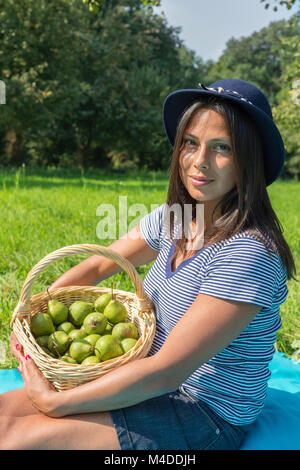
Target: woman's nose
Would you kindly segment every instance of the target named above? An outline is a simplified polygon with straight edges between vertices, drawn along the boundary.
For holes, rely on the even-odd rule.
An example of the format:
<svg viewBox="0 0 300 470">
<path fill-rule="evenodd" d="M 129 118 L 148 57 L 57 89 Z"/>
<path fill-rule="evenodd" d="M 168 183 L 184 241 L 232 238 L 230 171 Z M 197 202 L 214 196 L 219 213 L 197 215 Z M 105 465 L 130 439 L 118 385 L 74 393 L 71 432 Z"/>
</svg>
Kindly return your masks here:
<svg viewBox="0 0 300 470">
<path fill-rule="evenodd" d="M 197 168 L 204 166 L 208 167 L 208 148 L 204 145 L 201 146 L 200 145 L 196 153 L 195 151 L 193 162 L 193 165 Z"/>
</svg>

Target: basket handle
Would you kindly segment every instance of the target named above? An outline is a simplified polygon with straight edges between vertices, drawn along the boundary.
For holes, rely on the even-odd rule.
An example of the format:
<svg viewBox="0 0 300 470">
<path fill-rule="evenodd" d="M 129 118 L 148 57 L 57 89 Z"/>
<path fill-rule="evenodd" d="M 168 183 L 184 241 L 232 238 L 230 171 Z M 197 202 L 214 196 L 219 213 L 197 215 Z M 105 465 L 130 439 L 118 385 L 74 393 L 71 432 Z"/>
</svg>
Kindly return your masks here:
<svg viewBox="0 0 300 470">
<path fill-rule="evenodd" d="M 153 309 L 153 304 L 151 300 L 145 292 L 143 284 L 141 279 L 133 264 L 115 251 L 104 246 L 89 244 L 78 244 L 61 248 L 47 255 L 34 266 L 28 274 L 21 290 L 19 302 L 13 312 L 11 324 L 12 324 L 17 315 L 26 316 L 30 311 L 30 299 L 33 285 L 37 276 L 53 262 L 71 255 L 83 254 L 95 254 L 103 256 L 117 263 L 129 276 L 133 283 L 139 304 L 139 308 L 144 311 L 148 311 Z"/>
</svg>

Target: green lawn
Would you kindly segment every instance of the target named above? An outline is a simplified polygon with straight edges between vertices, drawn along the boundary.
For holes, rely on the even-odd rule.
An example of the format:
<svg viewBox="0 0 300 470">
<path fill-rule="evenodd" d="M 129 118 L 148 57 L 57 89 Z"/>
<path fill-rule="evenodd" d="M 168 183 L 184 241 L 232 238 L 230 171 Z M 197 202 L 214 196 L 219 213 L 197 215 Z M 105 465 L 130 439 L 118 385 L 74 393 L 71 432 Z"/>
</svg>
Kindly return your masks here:
<svg viewBox="0 0 300 470">
<path fill-rule="evenodd" d="M 118 221 L 119 207 L 119 195 L 127 196 L 127 208 L 136 203 L 144 204 L 149 212 L 152 204 L 160 204 L 165 201 L 168 187 L 168 172 L 140 172 L 131 170 L 126 172 L 88 171 L 84 173 L 74 170 L 40 170 L 26 169 L 26 175 L 20 169 L 0 170 L 0 219 L 1 223 L 0 240 L 0 319 L 1 323 L 0 340 L 6 344 L 7 356 L 5 362 L 0 363 L 0 368 L 16 367 L 16 362 L 9 350 L 10 319 L 19 297 L 20 291 L 28 273 L 35 264 L 47 254 L 64 246 L 85 243 L 98 244 L 107 246 L 114 240 L 108 239 L 99 239 L 96 232 L 97 225 L 101 218 L 95 213 L 99 204 L 108 203 L 115 207 Z M 300 222 L 299 217 L 300 195 L 300 183 L 279 181 L 273 184 L 268 190 L 275 210 L 284 228 L 284 234 L 294 254 L 299 278 L 300 266 Z M 292 341 L 300 338 L 300 323 L 298 313 L 300 309 L 300 282 L 289 281 L 289 295 L 281 310 L 283 325 L 277 336 L 277 349 L 291 356 L 293 352 Z M 43 291 L 64 272 L 84 259 L 86 255 L 78 255 L 55 262 L 41 273 L 34 285 L 32 294 Z M 114 288 L 134 292 L 134 286 L 126 273 L 122 272 L 101 282 L 101 286 L 109 286 L 114 280 Z M 136 269 L 143 280 L 152 263 Z M 138 215 L 128 216 L 128 226 Z M 120 235 L 117 227 L 116 239 Z"/>
</svg>

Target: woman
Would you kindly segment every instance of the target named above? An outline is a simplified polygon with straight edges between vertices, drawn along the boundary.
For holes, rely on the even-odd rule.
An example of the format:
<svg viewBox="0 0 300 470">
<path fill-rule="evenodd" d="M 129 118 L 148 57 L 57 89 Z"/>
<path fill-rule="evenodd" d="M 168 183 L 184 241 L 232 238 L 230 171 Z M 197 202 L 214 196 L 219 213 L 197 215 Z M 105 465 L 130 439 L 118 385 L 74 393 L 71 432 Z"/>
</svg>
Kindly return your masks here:
<svg viewBox="0 0 300 470">
<path fill-rule="evenodd" d="M 269 373 L 268 365 L 273 356 L 276 333 L 281 325 L 279 310 L 287 295 L 286 279 L 294 278 L 295 268 L 292 256 L 268 197 L 266 187 L 278 178 L 284 162 L 284 149 L 280 134 L 273 121 L 269 104 L 259 89 L 248 82 L 229 78 L 195 90 L 179 90 L 169 95 L 164 104 L 163 116 L 166 133 L 174 148 L 170 171 L 170 184 L 166 202 L 144 217 L 132 232 L 141 234 L 139 238 L 128 236 L 109 245 L 137 266 L 156 260 L 144 281 L 145 290 L 154 302 L 157 316 L 156 336 L 148 356 L 123 366 L 94 381 L 71 390 L 58 393 L 38 371 L 30 357 L 24 358 L 21 347 L 12 334 L 11 347 L 19 362 L 25 388 L 1 394 L 1 449 L 239 449 L 248 427 L 262 410 L 266 396 Z M 106 258 L 95 255 L 75 266 L 54 282 L 50 289 L 70 285 L 94 285 L 120 271 L 119 267 Z M 181 210 L 170 211 L 170 224 L 166 223 L 171 206 L 183 209 L 192 207 L 192 219 L 188 228 L 194 237 L 188 237 L 176 219 Z M 195 209 L 199 204 L 204 206 L 204 221 L 200 220 Z M 165 227 L 171 228 L 166 236 Z"/>
</svg>

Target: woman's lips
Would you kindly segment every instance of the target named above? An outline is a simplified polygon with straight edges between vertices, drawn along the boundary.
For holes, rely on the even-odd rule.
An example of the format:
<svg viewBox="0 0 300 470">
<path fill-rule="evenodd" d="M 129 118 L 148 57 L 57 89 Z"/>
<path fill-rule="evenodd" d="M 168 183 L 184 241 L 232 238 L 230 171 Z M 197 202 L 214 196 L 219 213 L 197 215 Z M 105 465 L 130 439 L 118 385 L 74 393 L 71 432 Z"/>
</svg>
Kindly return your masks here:
<svg viewBox="0 0 300 470">
<path fill-rule="evenodd" d="M 208 180 L 210 179 L 205 180 L 201 180 L 194 178 L 191 176 L 190 177 L 192 184 L 196 185 L 197 186 L 201 186 L 206 185 L 212 182 L 214 181 L 212 180 Z"/>
</svg>

